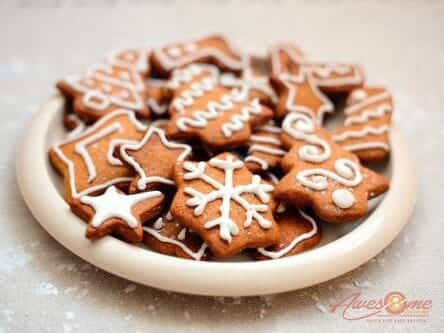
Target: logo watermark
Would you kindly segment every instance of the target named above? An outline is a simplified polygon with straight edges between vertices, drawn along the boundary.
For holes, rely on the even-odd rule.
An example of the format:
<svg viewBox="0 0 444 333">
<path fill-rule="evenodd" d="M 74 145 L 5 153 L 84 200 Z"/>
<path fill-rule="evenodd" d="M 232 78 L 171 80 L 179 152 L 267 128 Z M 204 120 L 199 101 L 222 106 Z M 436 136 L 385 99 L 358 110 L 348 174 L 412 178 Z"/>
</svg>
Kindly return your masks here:
<svg viewBox="0 0 444 333">
<path fill-rule="evenodd" d="M 417 322 L 426 321 L 432 309 L 432 299 L 418 299 L 408 298 L 404 293 L 397 291 L 392 291 L 380 298 L 370 298 L 365 296 L 360 292 L 355 292 L 348 295 L 339 301 L 329 305 L 329 312 L 334 313 L 341 314 L 343 319 L 348 320 L 363 320 L 379 322 Z"/>
</svg>

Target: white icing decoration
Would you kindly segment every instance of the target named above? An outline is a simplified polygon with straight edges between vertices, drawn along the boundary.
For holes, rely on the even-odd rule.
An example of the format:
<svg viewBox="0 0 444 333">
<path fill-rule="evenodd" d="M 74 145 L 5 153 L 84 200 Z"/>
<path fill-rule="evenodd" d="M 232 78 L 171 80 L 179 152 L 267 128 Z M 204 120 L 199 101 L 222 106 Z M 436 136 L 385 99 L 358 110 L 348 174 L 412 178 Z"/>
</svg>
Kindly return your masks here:
<svg viewBox="0 0 444 333">
<path fill-rule="evenodd" d="M 234 88 L 230 93 L 225 94 L 221 96 L 219 102 L 211 101 L 207 103 L 205 110 L 197 110 L 188 116 L 178 117 L 176 124 L 177 128 L 182 131 L 187 131 L 189 127 L 202 128 L 208 125 L 208 121 L 217 118 L 220 112 L 226 112 L 231 110 L 239 103 L 244 102 L 243 94 Z M 251 115 L 259 115 L 263 111 L 258 100 L 254 99 L 241 108 L 240 112 L 232 116 L 230 121 L 221 125 L 221 130 L 224 136 L 228 138 L 232 136 L 233 132 L 241 130 L 246 122 L 250 121 Z M 174 107 L 180 111 L 186 106 L 191 106 L 195 101 L 194 97 L 198 97 L 202 96 L 204 92 L 213 90 L 215 86 L 214 80 L 207 80 L 205 79 L 200 82 L 192 85 L 191 89 L 184 91 L 181 95 L 182 98 L 173 101 Z"/>
<path fill-rule="evenodd" d="M 385 114 L 393 112 L 392 111 L 392 107 L 388 104 L 382 104 L 373 109 L 368 109 L 363 111 L 359 115 L 355 116 L 350 116 L 346 118 L 344 125 L 346 126 L 356 124 L 363 124 L 367 122 L 372 119 L 378 119 L 382 118 Z"/>
<path fill-rule="evenodd" d="M 253 90 L 258 91 L 266 95 L 270 99 L 272 103 L 277 103 L 277 97 L 274 91 L 269 84 L 269 80 L 267 76 L 254 76 L 250 67 L 248 67 L 243 70 L 241 79 L 237 77 L 231 73 L 227 73 L 223 74 L 220 78 L 220 83 L 224 86 L 232 88 L 239 88 L 247 100 L 249 96 L 249 93 Z"/>
<path fill-rule="evenodd" d="M 334 204 L 340 208 L 345 209 L 347 209 L 353 206 L 355 202 L 355 198 L 353 194 L 350 190 L 346 189 L 338 189 L 332 192 L 332 200 Z"/>
<path fill-rule="evenodd" d="M 263 135 L 250 135 L 250 141 L 255 143 L 250 146 L 248 150 L 248 154 L 251 154 L 255 152 L 258 152 L 270 155 L 279 156 L 283 156 L 287 152 L 279 148 L 270 147 L 262 144 L 274 145 L 280 147 L 281 143 L 280 139 L 276 137 L 267 136 Z M 262 170 L 266 170 L 270 167 L 266 160 L 256 156 L 249 155 L 245 159 L 246 162 L 254 162 L 260 165 Z M 259 130 L 271 132 L 267 130 L 276 126 L 268 125 L 269 127 L 260 126 Z"/>
<path fill-rule="evenodd" d="M 366 99 L 359 103 L 354 104 L 348 107 L 344 110 L 345 115 L 349 116 L 350 115 L 361 110 L 365 107 L 372 104 L 383 101 L 390 98 L 391 97 L 390 93 L 386 92 L 384 92 L 370 97 Z"/>
<path fill-rule="evenodd" d="M 141 201 L 152 198 L 162 196 L 161 192 L 157 191 L 144 192 L 130 195 L 120 193 L 116 190 L 115 186 L 111 186 L 106 190 L 104 194 L 97 196 L 91 196 L 85 195 L 80 197 L 80 201 L 84 204 L 89 205 L 94 208 L 95 212 L 94 216 L 90 223 L 95 228 L 99 227 L 108 219 L 114 217 L 124 220 L 130 228 L 135 228 L 140 224 L 131 212 L 132 207 Z"/>
<path fill-rule="evenodd" d="M 75 146 L 75 152 L 81 155 L 84 161 L 87 168 L 88 174 L 88 182 L 93 181 L 96 177 L 96 168 L 88 151 L 86 147 L 90 145 L 109 135 L 114 134 L 114 132 L 121 130 L 121 124 L 116 122 L 107 127 L 106 127 L 85 139 L 85 140 L 78 142 Z"/>
<path fill-rule="evenodd" d="M 75 123 L 75 128 L 68 133 L 67 135 L 67 139 L 73 138 L 76 137 L 82 133 L 86 128 L 86 126 L 84 122 L 75 114 L 69 114 L 68 116 L 69 120 Z"/>
<path fill-rule="evenodd" d="M 327 160 L 331 155 L 331 149 L 329 144 L 324 140 L 318 137 L 314 132 L 315 128 L 312 119 L 303 114 L 297 113 L 289 113 L 283 121 L 282 127 L 283 131 L 295 139 L 304 141 L 308 144 L 301 147 L 298 152 L 301 159 L 312 163 L 321 163 Z"/>
<path fill-rule="evenodd" d="M 144 225 L 143 230 L 151 235 L 161 242 L 172 244 L 177 246 L 182 249 L 185 253 L 195 260 L 201 260 L 208 246 L 206 243 L 203 243 L 197 252 L 195 252 L 179 240 L 174 239 L 164 236 L 154 229 L 146 226 L 145 227 Z"/>
<path fill-rule="evenodd" d="M 163 177 L 146 175 L 146 173 L 138 162 L 128 154 L 128 151 L 136 151 L 141 149 L 151 137 L 151 136 L 156 135 L 164 146 L 169 149 L 179 149 L 184 150 L 177 156 L 177 161 L 182 161 L 189 155 L 191 151 L 191 146 L 184 144 L 180 144 L 173 141 L 169 141 L 166 137 L 164 131 L 158 128 L 154 127 L 150 127 L 144 137 L 141 141 L 137 143 L 133 143 L 125 144 L 120 147 L 120 154 L 122 159 L 124 160 L 136 171 L 140 178 L 137 183 L 137 188 L 140 190 L 144 190 L 147 184 L 153 182 L 163 183 L 165 184 L 174 185 L 174 181 Z"/>
<path fill-rule="evenodd" d="M 367 142 L 355 144 L 341 146 L 346 150 L 351 151 L 369 150 L 372 149 L 381 149 L 386 151 L 390 151 L 390 147 L 387 143 L 375 141 L 376 142 Z"/>
<path fill-rule="evenodd" d="M 280 149 L 274 148 L 269 147 L 261 145 L 252 145 L 249 149 L 248 153 L 259 152 L 260 152 L 272 155 L 281 156 L 285 155 L 286 153 L 285 151 Z"/>
<path fill-rule="evenodd" d="M 167 86 L 172 89 L 176 89 L 183 85 L 188 83 L 195 79 L 198 76 L 205 72 L 207 72 L 211 77 L 215 79 L 219 77 L 219 72 L 218 68 L 212 65 L 200 64 L 191 64 L 184 68 L 176 69 L 173 73 L 171 79 L 168 81 Z"/>
<path fill-rule="evenodd" d="M 352 66 L 346 64 L 334 63 L 328 63 L 324 64 L 309 60 L 304 59 L 302 55 L 293 50 L 287 44 L 277 44 L 271 51 L 272 72 L 276 75 L 284 74 L 288 75 L 290 73 L 286 73 L 281 69 L 279 52 L 285 52 L 294 63 L 300 65 L 298 76 L 315 73 L 322 78 L 316 80 L 315 82 L 323 86 L 353 85 L 363 83 L 363 78 L 362 74 L 359 70 L 355 70 Z M 353 76 L 327 79 L 331 73 L 335 73 L 344 75 L 349 72 L 353 72 Z M 292 77 L 296 77 L 295 75 L 291 75 Z"/>
<path fill-rule="evenodd" d="M 366 91 L 362 89 L 357 89 L 352 92 L 350 98 L 351 96 L 351 103 L 355 104 L 356 103 L 361 102 L 366 99 L 368 95 Z"/>
<path fill-rule="evenodd" d="M 67 166 L 70 180 L 70 184 L 71 196 L 74 198 L 78 198 L 83 195 L 89 194 L 118 183 L 131 181 L 133 177 L 119 177 L 95 186 L 90 187 L 80 192 L 77 191 L 75 180 L 75 170 L 73 162 L 66 157 L 60 148 L 61 146 L 78 140 L 91 134 L 96 132 L 97 129 L 102 127 L 107 122 L 111 119 L 125 114 L 138 131 L 142 131 L 146 130 L 146 126 L 139 122 L 135 117 L 134 112 L 127 110 L 116 110 L 99 119 L 96 123 L 85 131 L 80 135 L 74 138 L 69 138 L 55 145 L 53 149 L 56 154 L 66 166 Z M 111 147 L 114 142 L 119 143 L 124 142 L 124 140 L 116 139 L 109 143 Z M 117 123 L 111 123 L 110 127 Z M 109 153 L 108 155 L 108 161 L 109 159 Z M 90 167 L 92 171 L 91 165 Z"/>
<path fill-rule="evenodd" d="M 149 66 L 148 55 L 149 51 L 144 49 L 140 49 L 136 50 L 126 49 L 128 50 L 115 51 L 111 52 L 108 57 L 107 60 L 108 63 L 121 67 L 130 69 L 131 71 L 143 73 L 147 72 L 149 70 Z M 120 58 L 122 55 L 123 59 Z"/>
<path fill-rule="evenodd" d="M 207 77 L 202 80 L 191 85 L 190 88 L 184 91 L 177 97 L 172 101 L 171 106 L 176 112 L 181 113 L 185 110 L 185 108 L 190 106 L 194 104 L 196 98 L 202 97 L 206 93 L 212 91 L 216 86 L 216 80 L 212 77 Z"/>
<path fill-rule="evenodd" d="M 335 173 L 331 171 L 322 168 L 306 169 L 299 172 L 296 176 L 297 181 L 304 186 L 316 191 L 322 191 L 328 188 L 328 178 L 333 180 L 342 185 L 349 187 L 354 187 L 358 185 L 362 182 L 363 178 L 358 165 L 347 159 L 341 158 L 336 160 L 334 164 Z"/>
<path fill-rule="evenodd" d="M 221 127 L 222 133 L 223 131 L 224 136 L 228 138 L 232 136 L 233 132 L 239 131 L 243 129 L 245 123 L 246 123 L 250 120 L 252 115 L 257 115 L 261 114 L 262 110 L 258 99 L 253 99 L 249 104 L 245 106 L 241 109 L 240 113 L 233 115 L 230 122 L 224 123 Z"/>
<path fill-rule="evenodd" d="M 258 248 L 259 253 L 272 259 L 276 259 L 280 258 L 284 256 L 288 253 L 300 243 L 305 240 L 309 239 L 314 236 L 315 236 L 318 231 L 318 228 L 315 220 L 311 217 L 299 209 L 299 213 L 308 221 L 312 224 L 312 229 L 308 232 L 302 234 L 294 238 L 289 245 L 282 249 L 278 251 L 269 251 L 264 248 Z"/>
<path fill-rule="evenodd" d="M 174 58 L 176 58 L 182 55 L 182 52 L 181 48 L 177 47 L 171 47 L 166 50 L 166 51 L 168 55 Z"/>
<path fill-rule="evenodd" d="M 383 125 L 379 127 L 376 127 L 366 126 L 359 130 L 353 131 L 355 130 L 348 130 L 341 133 L 333 136 L 333 140 L 337 142 L 341 142 L 350 139 L 362 138 L 369 135 L 381 135 L 388 132 L 389 130 L 389 126 L 387 125 Z"/>
<path fill-rule="evenodd" d="M 153 113 L 159 116 L 162 115 L 166 114 L 168 109 L 168 105 L 167 103 L 163 104 L 158 104 L 156 100 L 152 98 L 148 98 L 147 100 L 147 104 L 151 111 L 153 111 Z"/>
<path fill-rule="evenodd" d="M 105 91 L 100 91 L 105 76 L 99 79 L 96 78 L 100 83 L 97 88 L 92 88 L 93 83 L 88 80 L 85 81 L 81 76 L 70 76 L 65 78 L 65 82 L 71 86 L 75 90 L 83 93 L 82 102 L 87 107 L 99 111 L 104 111 L 111 105 L 115 105 L 118 107 L 134 110 L 140 110 L 145 106 L 138 91 L 134 88 L 119 84 L 119 88 L 126 89 L 126 95 L 124 97 L 119 94 L 115 95 L 110 95 Z M 105 87 L 111 84 L 112 83 L 106 83 Z M 127 99 L 131 96 L 133 101 Z"/>
<path fill-rule="evenodd" d="M 205 171 L 207 163 L 203 162 L 196 163 L 185 162 L 182 167 L 187 171 L 184 175 L 184 180 L 201 180 L 215 189 L 208 193 L 202 193 L 191 187 L 185 187 L 184 192 L 192 197 L 185 202 L 187 206 L 194 207 L 194 215 L 199 216 L 203 213 L 206 207 L 209 203 L 217 200 L 221 200 L 220 211 L 220 216 L 205 223 L 204 227 L 209 229 L 219 225 L 219 235 L 221 239 L 231 242 L 232 236 L 239 234 L 239 229 L 235 221 L 230 218 L 231 201 L 233 201 L 245 210 L 245 216 L 244 227 L 248 228 L 255 219 L 262 229 L 269 229 L 273 224 L 260 214 L 266 212 L 268 208 L 267 204 L 271 198 L 269 194 L 273 189 L 273 185 L 262 183 L 259 175 L 252 175 L 251 184 L 234 186 L 233 181 L 234 171 L 243 167 L 244 164 L 238 160 L 234 160 L 233 156 L 229 155 L 224 159 L 213 158 L 208 163 L 212 167 L 222 170 L 225 176 L 223 184 L 206 174 Z M 264 204 L 252 204 L 242 197 L 244 193 L 253 194 Z"/>
<path fill-rule="evenodd" d="M 179 57 L 175 56 L 171 57 L 167 50 L 166 52 L 162 49 L 158 49 L 153 52 L 155 56 L 165 70 L 171 70 L 196 61 L 203 58 L 211 57 L 216 59 L 229 69 L 234 70 L 240 70 L 245 67 L 246 58 L 239 55 L 240 60 L 230 54 L 226 54 L 220 50 L 216 48 L 208 46 L 199 46 L 199 41 L 191 41 L 189 42 L 180 44 L 176 44 L 176 47 L 182 47 L 184 53 Z M 227 47 L 231 52 L 233 54 L 239 54 L 226 40 L 225 42 Z M 184 47 L 185 45 L 196 44 L 195 48 Z M 170 48 L 165 49 L 169 50 Z"/>
<path fill-rule="evenodd" d="M 268 162 L 263 159 L 256 156 L 248 156 L 244 159 L 246 163 L 247 162 L 253 162 L 259 164 L 262 170 L 266 170 L 270 167 L 269 166 Z"/>
</svg>

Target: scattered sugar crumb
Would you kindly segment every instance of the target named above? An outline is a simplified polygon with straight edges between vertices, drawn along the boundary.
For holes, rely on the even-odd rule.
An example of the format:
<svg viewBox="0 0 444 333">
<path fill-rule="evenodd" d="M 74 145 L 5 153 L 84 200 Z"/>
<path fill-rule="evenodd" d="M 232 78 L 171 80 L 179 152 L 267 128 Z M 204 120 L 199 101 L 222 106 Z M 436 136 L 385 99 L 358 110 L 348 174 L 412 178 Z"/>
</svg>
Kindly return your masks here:
<svg viewBox="0 0 444 333">
<path fill-rule="evenodd" d="M 355 290 L 355 288 L 352 284 L 346 283 L 341 283 L 339 286 L 340 288 L 345 289 L 351 290 Z"/>
<path fill-rule="evenodd" d="M 52 284 L 48 282 L 43 282 L 39 284 L 39 286 L 35 289 L 37 295 L 45 296 L 52 295 L 58 295 L 58 289 Z"/>
<path fill-rule="evenodd" d="M 72 332 L 73 329 L 71 325 L 67 323 L 62 323 L 63 331 L 64 333 L 68 333 Z"/>
<path fill-rule="evenodd" d="M 66 295 L 74 292 L 78 290 L 78 287 L 74 286 L 73 287 L 69 287 L 64 290 L 64 294 Z"/>
<path fill-rule="evenodd" d="M 15 313 L 14 311 L 7 309 L 3 310 L 0 311 L 0 312 L 5 318 L 7 322 L 11 322 L 13 318 L 13 316 Z"/>
<path fill-rule="evenodd" d="M 135 291 L 137 287 L 135 284 L 130 284 L 124 288 L 124 293 L 127 294 L 128 294 Z"/>
<path fill-rule="evenodd" d="M 65 318 L 69 320 L 70 320 L 74 319 L 75 315 L 73 312 L 68 311 L 66 312 L 65 313 Z"/>
<path fill-rule="evenodd" d="M 374 286 L 374 284 L 367 280 L 362 281 L 356 280 L 353 283 L 356 287 L 361 288 L 373 288 Z"/>
<path fill-rule="evenodd" d="M 264 295 L 266 296 L 261 296 L 261 298 L 268 307 L 271 307 L 272 306 L 273 298 L 274 300 L 274 295 Z"/>
<path fill-rule="evenodd" d="M 4 252 L 0 253 L 0 272 L 5 273 L 11 273 L 18 269 L 23 267 L 32 260 L 32 256 L 28 254 L 25 250 L 23 246 L 16 246 L 7 249 Z"/>
</svg>

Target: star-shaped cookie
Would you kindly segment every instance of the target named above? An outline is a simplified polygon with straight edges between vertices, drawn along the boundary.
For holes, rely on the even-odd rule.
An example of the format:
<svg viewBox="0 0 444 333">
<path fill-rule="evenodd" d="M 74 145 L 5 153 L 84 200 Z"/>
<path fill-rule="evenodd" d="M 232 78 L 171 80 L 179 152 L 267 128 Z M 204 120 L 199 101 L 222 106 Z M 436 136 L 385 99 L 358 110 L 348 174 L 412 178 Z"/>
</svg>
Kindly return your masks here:
<svg viewBox="0 0 444 333">
<path fill-rule="evenodd" d="M 123 164 L 114 154 L 117 147 L 127 142 L 138 142 L 146 132 L 146 126 L 136 119 L 133 111 L 125 110 L 117 110 L 102 118 L 93 125 L 75 137 L 71 137 L 53 146 L 49 151 L 49 158 L 54 167 L 64 176 L 65 194 L 65 200 L 69 203 L 83 195 L 100 192 L 109 186 L 115 184 L 127 184 L 133 179 L 131 167 Z"/>
<path fill-rule="evenodd" d="M 163 194 L 158 191 L 154 191 L 131 194 L 125 194 L 121 192 L 114 186 L 110 186 L 102 195 L 94 196 L 84 195 L 71 204 L 71 210 L 77 215 L 88 222 L 86 233 L 86 237 L 93 239 L 99 238 L 109 234 L 115 234 L 130 242 L 138 242 L 142 241 L 143 235 L 142 224 L 146 221 L 154 217 L 160 212 L 164 198 Z"/>
<path fill-rule="evenodd" d="M 154 188 L 161 184 L 174 185 L 173 176 L 174 167 L 176 163 L 182 161 L 190 155 L 192 148 L 188 145 L 175 142 L 167 139 L 163 130 L 155 127 L 150 127 L 141 142 L 125 144 L 120 147 L 120 158 L 127 164 L 136 171 L 137 175 L 130 185 L 130 193 Z"/>
</svg>

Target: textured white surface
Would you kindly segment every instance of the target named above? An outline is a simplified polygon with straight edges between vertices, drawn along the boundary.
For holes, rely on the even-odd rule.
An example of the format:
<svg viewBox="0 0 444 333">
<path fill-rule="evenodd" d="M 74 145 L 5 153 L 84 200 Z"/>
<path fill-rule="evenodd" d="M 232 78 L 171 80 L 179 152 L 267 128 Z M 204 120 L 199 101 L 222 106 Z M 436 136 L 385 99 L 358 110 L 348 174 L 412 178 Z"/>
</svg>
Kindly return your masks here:
<svg viewBox="0 0 444 333">
<path fill-rule="evenodd" d="M 3 152 L 0 158 L 0 178 L 4 188 L 0 202 L 1 217 L 0 230 L 0 332 L 29 332 L 42 331 L 67 332 L 101 330 L 141 332 L 244 332 L 248 330 L 259 332 L 278 332 L 301 331 L 307 332 L 406 331 L 436 332 L 444 326 L 443 308 L 444 304 L 443 282 L 444 278 L 441 211 L 444 180 L 442 149 L 441 145 L 444 140 L 444 101 L 441 78 L 444 66 L 443 56 L 444 4 L 437 1 L 388 2 L 377 1 L 370 3 L 343 1 L 333 4 L 323 1 L 313 3 L 267 2 L 245 1 L 241 7 L 232 1 L 184 3 L 152 1 L 149 6 L 142 6 L 140 1 L 129 1 L 131 8 L 126 8 L 121 0 L 109 2 L 118 7 L 107 9 L 70 9 L 75 2 L 88 7 L 88 1 L 67 1 L 62 9 L 25 8 L 21 9 L 0 8 L 0 38 L 2 45 L 0 56 L 0 105 L 3 118 L 0 124 L 1 147 Z M 347 275 L 316 287 L 297 292 L 258 298 L 229 299 L 188 296 L 164 292 L 140 286 L 135 289 L 126 281 L 97 270 L 74 256 L 50 238 L 33 219 L 25 207 L 16 187 L 13 171 L 16 145 L 22 129 L 32 112 L 51 91 L 52 83 L 62 75 L 81 70 L 84 65 L 100 59 L 105 51 L 119 46 L 147 44 L 158 45 L 163 41 L 220 30 L 232 37 L 239 44 L 262 48 L 274 40 L 295 40 L 311 55 L 334 59 L 354 60 L 365 65 L 370 83 L 386 85 L 396 90 L 397 117 L 415 152 L 420 182 L 419 199 L 414 216 L 397 240 L 376 259 Z M 391 323 L 347 322 L 335 314 L 329 314 L 326 309 L 330 303 L 347 295 L 351 290 L 360 290 L 368 297 L 381 297 L 391 290 L 398 290 L 411 297 L 433 299 L 433 311 L 425 323 Z M 20 1 L 20 6 L 57 5 L 60 1 Z"/>
</svg>

